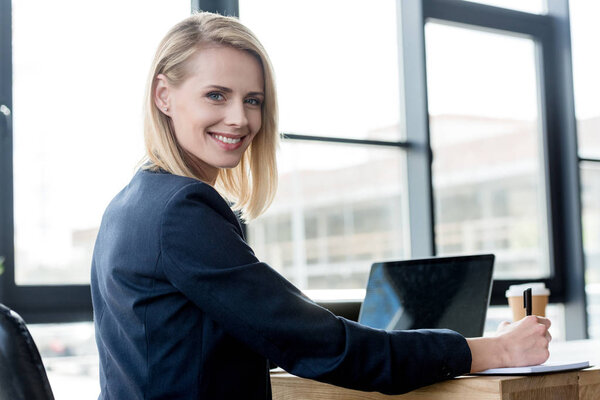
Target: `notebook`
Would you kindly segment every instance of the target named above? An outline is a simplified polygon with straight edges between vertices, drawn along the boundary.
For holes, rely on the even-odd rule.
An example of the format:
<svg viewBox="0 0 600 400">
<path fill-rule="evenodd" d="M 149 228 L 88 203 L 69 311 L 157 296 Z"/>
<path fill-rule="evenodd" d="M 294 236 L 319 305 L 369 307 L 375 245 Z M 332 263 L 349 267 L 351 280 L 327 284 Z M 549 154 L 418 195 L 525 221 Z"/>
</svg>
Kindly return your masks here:
<svg viewBox="0 0 600 400">
<path fill-rule="evenodd" d="M 374 263 L 371 267 L 365 298 L 360 310 L 359 323 L 376 328 L 388 330 L 432 328 L 445 328 L 454 330 L 466 337 L 482 336 L 491 293 L 494 258 L 493 254 L 445 257 Z"/>
<path fill-rule="evenodd" d="M 520 367 L 500 368 L 489 369 L 473 374 L 474 375 L 523 375 L 553 372 L 573 370 L 588 368 L 590 366 L 589 361 L 581 361 L 577 362 L 549 362 L 537 365 Z"/>
</svg>

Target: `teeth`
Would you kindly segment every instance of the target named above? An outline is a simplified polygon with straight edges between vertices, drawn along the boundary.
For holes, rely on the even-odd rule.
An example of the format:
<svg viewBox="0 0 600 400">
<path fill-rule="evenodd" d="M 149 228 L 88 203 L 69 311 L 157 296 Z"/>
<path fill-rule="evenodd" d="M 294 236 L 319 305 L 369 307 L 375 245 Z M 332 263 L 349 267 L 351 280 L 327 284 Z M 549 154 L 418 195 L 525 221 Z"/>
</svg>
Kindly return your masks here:
<svg viewBox="0 0 600 400">
<path fill-rule="evenodd" d="M 225 143 L 232 144 L 239 143 L 241 140 L 241 138 L 230 138 L 219 135 L 214 135 L 215 138 Z"/>
</svg>

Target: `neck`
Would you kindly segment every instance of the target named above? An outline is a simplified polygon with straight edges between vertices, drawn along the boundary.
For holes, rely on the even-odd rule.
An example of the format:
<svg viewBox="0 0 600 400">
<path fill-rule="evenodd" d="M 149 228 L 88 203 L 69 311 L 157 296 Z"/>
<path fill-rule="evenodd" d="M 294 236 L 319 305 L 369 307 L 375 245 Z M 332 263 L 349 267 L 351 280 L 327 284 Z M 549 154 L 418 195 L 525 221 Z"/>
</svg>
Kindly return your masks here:
<svg viewBox="0 0 600 400">
<path fill-rule="evenodd" d="M 219 173 L 219 168 L 206 164 L 205 162 L 191 154 L 186 154 L 188 164 L 196 176 L 200 178 L 204 182 L 214 187 Z"/>
</svg>

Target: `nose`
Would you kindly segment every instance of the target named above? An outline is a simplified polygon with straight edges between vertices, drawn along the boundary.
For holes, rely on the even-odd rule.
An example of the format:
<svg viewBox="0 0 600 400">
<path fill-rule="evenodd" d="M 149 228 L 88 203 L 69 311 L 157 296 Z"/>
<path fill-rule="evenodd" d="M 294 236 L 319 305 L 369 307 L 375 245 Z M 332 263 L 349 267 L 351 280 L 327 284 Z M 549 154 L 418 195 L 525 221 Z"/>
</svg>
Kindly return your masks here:
<svg viewBox="0 0 600 400">
<path fill-rule="evenodd" d="M 225 123 L 230 126 L 237 127 L 245 127 L 248 123 L 247 111 L 245 105 L 243 101 L 236 101 L 230 103 L 228 107 L 225 119 Z"/>
</svg>

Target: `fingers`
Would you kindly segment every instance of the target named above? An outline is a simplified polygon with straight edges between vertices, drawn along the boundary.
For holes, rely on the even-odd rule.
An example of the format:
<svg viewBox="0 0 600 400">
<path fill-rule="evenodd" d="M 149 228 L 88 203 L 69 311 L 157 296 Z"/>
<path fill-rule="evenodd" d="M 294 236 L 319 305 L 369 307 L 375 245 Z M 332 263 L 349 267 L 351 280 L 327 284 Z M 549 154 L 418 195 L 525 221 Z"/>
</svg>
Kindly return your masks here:
<svg viewBox="0 0 600 400">
<path fill-rule="evenodd" d="M 511 324 L 509 323 L 511 322 L 506 321 L 502 321 L 499 325 L 497 329 L 498 332 L 504 329 Z"/>
<path fill-rule="evenodd" d="M 552 337 L 549 331 L 549 329 L 551 325 L 551 321 L 544 317 L 535 316 L 537 321 L 539 327 L 540 325 L 540 333 L 544 334 L 545 339 L 548 344 L 552 339 Z"/>
<path fill-rule="evenodd" d="M 548 318 L 537 316 L 536 315 L 537 321 L 537 322 L 546 326 L 546 328 L 550 328 L 551 324 L 551 322 Z"/>
<path fill-rule="evenodd" d="M 532 315 L 510 324 L 502 323 L 498 330 L 498 337 L 503 344 L 506 351 L 506 364 L 509 366 L 518 366 L 539 364 L 545 362 L 549 356 L 549 343 L 552 337 L 548 330 L 551 324 L 549 319 Z"/>
<path fill-rule="evenodd" d="M 535 316 L 535 324 L 536 324 L 535 328 L 539 335 L 543 337 L 546 345 L 546 348 L 552 339 L 552 337 L 549 331 L 549 328 L 551 324 L 549 319 L 543 317 L 539 317 Z M 525 318 L 529 318 L 531 317 L 527 317 Z"/>
</svg>

